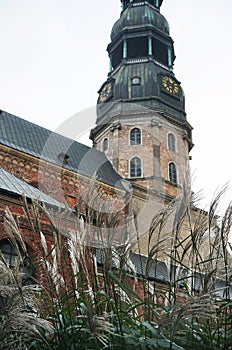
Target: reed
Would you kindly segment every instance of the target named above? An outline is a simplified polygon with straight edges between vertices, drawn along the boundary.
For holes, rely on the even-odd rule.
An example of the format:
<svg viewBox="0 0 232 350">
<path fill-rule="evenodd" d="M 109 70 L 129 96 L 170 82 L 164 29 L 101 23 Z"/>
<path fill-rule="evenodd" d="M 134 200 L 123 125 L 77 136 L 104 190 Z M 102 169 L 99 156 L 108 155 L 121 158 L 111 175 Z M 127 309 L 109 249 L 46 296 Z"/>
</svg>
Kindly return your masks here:
<svg viewBox="0 0 232 350">
<path fill-rule="evenodd" d="M 138 275 L 130 253 L 133 249 L 132 237 L 138 237 L 136 213 L 109 210 L 99 194 L 92 199 L 89 192 L 87 198 L 80 198 L 76 206 L 75 212 L 53 212 L 35 200 L 31 205 L 24 199 L 22 204 L 30 229 L 41 238 L 41 260 L 32 262 L 18 224 L 8 208 L 5 212 L 5 226 L 8 238 L 17 251 L 18 258 L 14 268 L 10 268 L 1 253 L 0 258 L 0 294 L 1 300 L 0 333 L 1 349 L 42 349 L 72 350 L 79 349 L 187 349 L 231 349 L 232 340 L 231 283 L 231 257 L 229 251 L 229 238 L 232 222 L 232 208 L 231 203 L 221 218 L 216 215 L 224 189 L 216 197 L 212 202 L 208 214 L 198 209 L 192 218 L 193 199 L 179 198 L 154 216 L 151 222 L 147 249 L 148 254 L 143 275 Z M 23 268 L 26 264 L 43 270 L 43 283 L 34 282 L 29 285 L 23 285 Z M 161 255 L 164 259 L 168 273 L 168 281 L 162 285 L 149 277 L 151 269 L 156 270 Z M 53 233 L 53 243 L 50 247 L 40 225 L 45 216 Z M 172 224 L 168 235 L 162 232 L 172 217 Z M 182 236 L 183 226 L 187 223 L 189 229 L 188 235 Z M 163 295 L 165 302 L 159 303 L 158 295 Z M 130 236 L 126 234 L 128 227 L 133 227 Z M 120 241 L 120 233 L 124 229 L 123 241 Z M 70 222 L 73 228 L 69 230 Z"/>
</svg>

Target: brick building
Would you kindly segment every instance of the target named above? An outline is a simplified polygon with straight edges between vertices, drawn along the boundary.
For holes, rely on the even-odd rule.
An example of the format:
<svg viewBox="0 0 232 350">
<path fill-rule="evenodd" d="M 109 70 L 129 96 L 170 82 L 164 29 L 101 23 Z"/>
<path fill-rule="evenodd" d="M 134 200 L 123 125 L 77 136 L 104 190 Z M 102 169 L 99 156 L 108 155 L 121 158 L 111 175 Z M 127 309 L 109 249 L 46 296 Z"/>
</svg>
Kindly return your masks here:
<svg viewBox="0 0 232 350">
<path fill-rule="evenodd" d="M 0 118 L 0 156 L 1 166 L 0 181 L 1 203 L 1 229 L 0 238 L 3 239 L 2 245 L 6 245 L 3 221 L 4 209 L 8 206 L 19 221 L 25 216 L 22 210 L 22 204 L 20 200 L 24 195 L 29 201 L 37 199 L 55 210 L 64 209 L 72 210 L 80 199 L 87 198 L 88 191 L 92 191 L 92 199 L 95 196 L 100 198 L 97 204 L 99 208 L 93 206 L 93 212 L 99 210 L 100 206 L 107 203 L 109 208 L 114 202 L 114 210 L 117 211 L 124 207 L 124 200 L 130 190 L 129 186 L 114 169 L 103 153 L 45 129 L 39 126 L 5 112 L 1 111 Z M 39 237 L 29 237 L 28 229 L 24 230 L 26 242 L 29 238 L 28 244 L 33 256 L 38 257 L 38 248 L 35 252 L 32 247 L 38 247 Z M 49 237 L 50 244 L 53 238 Z M 86 207 L 89 203 L 84 203 Z M 46 228 L 46 233 L 50 228 Z"/>
<path fill-rule="evenodd" d="M 90 189 L 96 197 L 101 193 L 101 203 L 94 201 L 88 203 L 96 213 L 100 209 L 127 212 L 135 212 L 138 225 L 136 238 L 138 241 L 130 255 L 137 268 L 138 273 L 144 275 L 145 262 L 138 264 L 138 254 L 145 260 L 148 253 L 149 230 L 154 214 L 169 205 L 175 198 L 175 220 L 178 212 L 180 222 L 184 210 L 182 205 L 189 205 L 191 194 L 189 178 L 189 153 L 193 147 L 192 138 L 192 128 L 186 117 L 184 93 L 180 82 L 176 77 L 173 70 L 175 56 L 172 38 L 169 33 L 169 24 L 160 12 L 162 0 L 122 0 L 122 10 L 119 20 L 112 26 L 111 41 L 107 48 L 109 55 L 111 68 L 106 81 L 100 87 L 97 108 L 96 126 L 91 132 L 90 137 L 93 142 L 93 149 L 1 110 L 0 112 L 0 196 L 1 200 L 0 207 L 1 215 L 0 246 L 6 255 L 11 260 L 11 249 L 4 232 L 3 213 L 6 206 L 10 207 L 14 215 L 23 222 L 24 213 L 21 208 L 20 199 L 24 193 L 28 200 L 37 199 L 54 208 L 74 208 L 79 199 L 84 197 Z M 39 259 L 39 237 L 32 236 L 27 228 L 23 226 L 23 234 L 32 256 Z M 167 266 L 161 261 L 152 277 L 164 282 L 168 278 Z M 174 222 L 173 216 L 163 232 L 164 236 L 171 233 Z M 183 238 L 189 234 L 189 227 L 186 221 L 181 234 Z M 122 246 L 125 235 L 118 233 L 117 244 Z M 125 227 L 120 224 L 118 229 L 125 233 Z M 126 232 L 126 236 L 135 238 L 132 232 Z M 131 223 L 126 230 L 133 231 Z M 49 226 L 45 230 L 49 237 Z M 167 251 L 172 248 L 169 241 Z M 193 208 L 192 212 L 197 214 L 197 209 Z M 157 257 L 162 260 L 161 254 Z"/>
</svg>

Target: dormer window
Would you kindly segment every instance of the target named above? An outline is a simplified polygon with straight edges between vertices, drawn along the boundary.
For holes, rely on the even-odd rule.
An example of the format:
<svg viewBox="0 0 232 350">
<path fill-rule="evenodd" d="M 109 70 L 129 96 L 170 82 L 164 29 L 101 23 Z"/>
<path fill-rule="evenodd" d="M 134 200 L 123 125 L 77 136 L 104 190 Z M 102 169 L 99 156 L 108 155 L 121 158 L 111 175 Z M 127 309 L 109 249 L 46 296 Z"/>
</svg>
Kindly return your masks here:
<svg viewBox="0 0 232 350">
<path fill-rule="evenodd" d="M 59 161 L 63 164 L 68 164 L 69 155 L 63 152 L 61 152 L 57 157 Z"/>
</svg>

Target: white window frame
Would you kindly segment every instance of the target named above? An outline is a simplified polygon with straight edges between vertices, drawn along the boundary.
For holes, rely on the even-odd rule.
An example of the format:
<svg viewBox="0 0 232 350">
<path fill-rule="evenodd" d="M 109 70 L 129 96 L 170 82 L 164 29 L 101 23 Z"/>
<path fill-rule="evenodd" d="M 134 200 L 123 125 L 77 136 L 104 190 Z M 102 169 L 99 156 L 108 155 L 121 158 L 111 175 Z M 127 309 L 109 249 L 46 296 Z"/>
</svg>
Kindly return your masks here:
<svg viewBox="0 0 232 350">
<path fill-rule="evenodd" d="M 132 179 L 138 178 L 142 178 L 143 176 L 143 162 L 142 158 L 136 155 L 132 157 L 131 157 L 129 161 L 129 177 Z M 139 176 L 131 176 L 131 161 L 135 158 L 136 158 L 140 159 L 141 163 L 141 175 Z"/>
<path fill-rule="evenodd" d="M 142 145 L 142 129 L 137 126 L 135 126 L 129 130 L 129 145 L 132 146 L 137 146 Z M 132 144 L 131 141 L 131 132 L 135 129 L 141 130 L 140 131 L 140 143 Z"/>
<path fill-rule="evenodd" d="M 177 152 L 177 139 L 176 135 L 172 132 L 168 132 L 167 137 L 167 149 L 174 152 Z M 174 145 L 175 147 L 174 146 L 175 149 L 170 148 L 169 145 L 169 137 L 172 135 L 174 139 Z"/>
</svg>

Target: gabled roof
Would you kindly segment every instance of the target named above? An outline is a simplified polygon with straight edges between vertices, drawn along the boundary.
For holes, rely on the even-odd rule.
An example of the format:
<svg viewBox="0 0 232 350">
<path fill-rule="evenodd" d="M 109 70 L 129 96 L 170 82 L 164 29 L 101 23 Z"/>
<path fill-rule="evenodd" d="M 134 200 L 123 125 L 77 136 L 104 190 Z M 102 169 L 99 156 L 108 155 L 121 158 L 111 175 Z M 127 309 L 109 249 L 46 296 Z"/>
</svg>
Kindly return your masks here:
<svg viewBox="0 0 232 350">
<path fill-rule="evenodd" d="M 104 153 L 75 141 L 30 122 L 6 112 L 0 110 L 0 144 L 7 146 L 25 153 L 47 161 L 91 178 L 95 175 L 97 180 L 120 189 L 125 190 L 123 183 L 127 183 L 123 179 L 114 169 L 111 163 L 106 157 Z M 62 155 L 66 155 L 68 159 L 68 164 L 62 164 L 61 157 Z"/>
<path fill-rule="evenodd" d="M 1 168 L 0 169 L 0 192 L 3 192 L 8 194 L 20 196 L 24 196 L 29 199 L 35 200 L 39 200 L 39 201 L 52 206 L 59 208 L 65 208 L 64 204 L 56 200 L 50 196 L 42 192 L 36 188 L 30 185 L 22 180 L 19 179 L 12 174 L 8 172 Z"/>
</svg>

